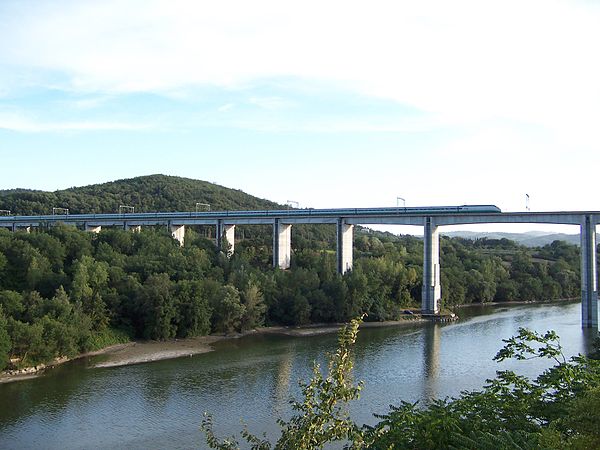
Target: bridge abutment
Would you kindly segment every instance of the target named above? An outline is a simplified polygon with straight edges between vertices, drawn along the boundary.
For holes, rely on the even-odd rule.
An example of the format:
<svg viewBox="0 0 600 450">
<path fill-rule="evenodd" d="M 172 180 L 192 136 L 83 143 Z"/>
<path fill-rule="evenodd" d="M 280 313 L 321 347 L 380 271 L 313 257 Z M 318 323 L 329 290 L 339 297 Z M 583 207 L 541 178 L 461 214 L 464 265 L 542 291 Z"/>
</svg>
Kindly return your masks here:
<svg viewBox="0 0 600 450">
<path fill-rule="evenodd" d="M 598 299 L 596 257 L 596 226 L 592 216 L 584 216 L 581 226 L 581 285 L 582 307 L 582 327 L 587 328 L 598 328 Z"/>
<path fill-rule="evenodd" d="M 291 229 L 292 225 L 290 224 L 281 223 L 279 219 L 275 219 L 274 225 L 273 244 L 273 266 L 282 269 L 289 269 L 291 264 Z"/>
<path fill-rule="evenodd" d="M 337 223 L 337 269 L 338 273 L 343 274 L 352 269 L 353 265 L 353 235 L 354 225 L 348 224 L 343 219 L 339 219 Z"/>
<path fill-rule="evenodd" d="M 441 289 L 440 276 L 439 251 L 439 235 L 438 228 L 433 217 L 424 217 L 424 252 L 423 275 L 422 298 L 422 305 L 421 309 L 424 314 L 438 314 L 440 310 Z"/>
</svg>

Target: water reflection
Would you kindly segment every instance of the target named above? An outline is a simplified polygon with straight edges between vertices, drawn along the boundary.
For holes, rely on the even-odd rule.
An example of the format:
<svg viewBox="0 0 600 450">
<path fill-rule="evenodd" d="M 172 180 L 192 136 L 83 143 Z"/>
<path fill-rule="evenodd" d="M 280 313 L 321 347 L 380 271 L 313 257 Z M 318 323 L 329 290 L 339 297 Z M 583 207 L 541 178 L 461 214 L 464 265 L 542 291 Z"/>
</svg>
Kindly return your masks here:
<svg viewBox="0 0 600 450">
<path fill-rule="evenodd" d="M 595 351 L 597 347 L 600 342 L 600 336 L 598 330 L 590 328 L 582 328 L 582 340 L 584 348 L 584 354 L 590 354 Z"/>
<path fill-rule="evenodd" d="M 278 436 L 277 418 L 287 419 L 291 413 L 288 401 L 290 397 L 301 398 L 297 381 L 310 379 L 313 360 L 326 363 L 325 353 L 336 348 L 336 335 L 305 338 L 270 336 L 250 336 L 244 339 L 219 343 L 215 352 L 175 360 L 108 369 L 88 369 L 84 361 L 64 365 L 37 379 L 0 385 L 0 448 L 202 448 L 202 436 L 198 429 L 204 410 L 213 413 L 218 434 L 224 436 L 241 430 L 240 419 L 244 419 L 253 433 L 262 434 L 263 430 L 271 438 Z M 515 334 L 520 325 L 542 332 L 555 328 L 569 357 L 592 347 L 596 333 L 581 329 L 579 304 L 558 305 L 530 305 L 497 309 L 487 307 L 461 311 L 462 321 L 452 324 L 428 324 L 360 329 L 355 352 L 355 378 L 366 382 L 360 400 L 350 406 L 353 417 L 359 423 L 374 423 L 373 413 L 386 413 L 389 405 L 456 395 L 463 389 L 478 389 L 499 369 L 509 369 L 533 377 L 546 367 L 547 361 L 537 361 L 496 364 L 491 359 L 502 344 L 501 340 Z"/>
<path fill-rule="evenodd" d="M 277 370 L 275 375 L 274 392 L 273 398 L 274 402 L 273 407 L 273 413 L 275 417 L 281 417 L 287 409 L 285 406 L 289 403 L 290 395 L 290 383 L 292 374 L 293 362 L 293 352 L 291 347 L 289 351 L 285 352 L 280 358 L 277 365 Z"/>
<path fill-rule="evenodd" d="M 423 396 L 425 400 L 431 400 L 439 397 L 438 384 L 438 380 L 440 373 L 440 358 L 441 324 L 435 323 L 426 327 L 423 332 L 424 336 L 424 372 L 426 379 L 424 386 Z"/>
</svg>

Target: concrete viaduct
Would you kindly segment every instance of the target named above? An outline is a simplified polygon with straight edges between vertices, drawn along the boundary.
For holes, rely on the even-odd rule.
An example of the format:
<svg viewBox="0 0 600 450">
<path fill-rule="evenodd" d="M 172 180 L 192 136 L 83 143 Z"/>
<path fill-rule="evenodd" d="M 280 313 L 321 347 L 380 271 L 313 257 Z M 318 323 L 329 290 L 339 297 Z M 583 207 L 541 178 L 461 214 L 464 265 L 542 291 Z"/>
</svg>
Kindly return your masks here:
<svg viewBox="0 0 600 450">
<path fill-rule="evenodd" d="M 52 215 L 36 216 L 0 216 L 0 226 L 16 231 L 60 223 L 71 224 L 92 232 L 99 232 L 104 226 L 117 227 L 138 231 L 143 226 L 167 225 L 173 237 L 183 246 L 185 226 L 200 225 L 211 225 L 216 227 L 217 245 L 221 247 L 224 237 L 230 245 L 230 254 L 235 250 L 235 225 L 271 225 L 273 229 L 273 265 L 282 269 L 289 269 L 291 258 L 291 229 L 294 224 L 331 224 L 337 227 L 337 269 L 340 274 L 352 269 L 353 259 L 353 225 L 407 225 L 422 226 L 424 230 L 424 256 L 422 302 L 422 312 L 428 314 L 438 314 L 441 296 L 439 252 L 439 227 L 450 225 L 505 223 L 533 223 L 579 225 L 581 238 L 581 271 L 582 327 L 598 329 L 598 300 L 596 260 L 596 227 L 600 220 L 600 211 L 526 212 L 504 212 L 492 205 L 464 205 L 462 206 L 332 209 L 298 209 L 280 210 L 149 213 Z"/>
</svg>

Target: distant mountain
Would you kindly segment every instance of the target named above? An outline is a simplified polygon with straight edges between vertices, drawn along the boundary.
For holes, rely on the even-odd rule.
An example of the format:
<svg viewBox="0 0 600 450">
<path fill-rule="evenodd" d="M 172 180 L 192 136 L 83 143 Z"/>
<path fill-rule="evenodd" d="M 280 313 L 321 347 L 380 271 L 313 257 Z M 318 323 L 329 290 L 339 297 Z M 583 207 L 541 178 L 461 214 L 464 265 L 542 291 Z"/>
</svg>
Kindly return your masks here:
<svg viewBox="0 0 600 450">
<path fill-rule="evenodd" d="M 523 233 L 488 232 L 458 231 L 444 232 L 440 234 L 451 237 L 459 237 L 473 240 L 485 238 L 490 239 L 508 239 L 528 247 L 540 247 L 551 243 L 556 240 L 566 241 L 571 244 L 580 245 L 580 236 L 577 234 L 553 233 L 548 233 L 540 231 L 535 231 Z"/>
<path fill-rule="evenodd" d="M 0 209 L 9 210 L 18 215 L 52 214 L 52 207 L 68 208 L 71 214 L 86 213 L 117 213 L 120 205 L 134 206 L 136 212 L 175 211 L 194 211 L 197 203 L 208 203 L 212 210 L 233 210 L 278 209 L 285 207 L 268 200 L 258 198 L 237 190 L 204 181 L 165 175 L 150 175 L 100 184 L 72 188 L 50 192 L 24 189 L 0 190 Z"/>
</svg>

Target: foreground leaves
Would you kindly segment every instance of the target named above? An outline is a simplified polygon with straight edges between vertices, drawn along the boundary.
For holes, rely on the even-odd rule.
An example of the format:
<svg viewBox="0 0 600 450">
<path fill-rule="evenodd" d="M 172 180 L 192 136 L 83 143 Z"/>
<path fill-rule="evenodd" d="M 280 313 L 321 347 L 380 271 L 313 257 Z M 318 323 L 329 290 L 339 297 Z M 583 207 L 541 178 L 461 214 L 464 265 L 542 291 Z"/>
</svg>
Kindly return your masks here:
<svg viewBox="0 0 600 450">
<path fill-rule="evenodd" d="M 281 436 L 274 446 L 266 440 L 253 435 L 246 430 L 240 434 L 253 450 L 282 449 L 296 449 L 300 450 L 321 449 L 327 443 L 338 441 L 348 441 L 351 448 L 364 448 L 363 431 L 350 419 L 347 409 L 347 403 L 358 398 L 363 384 L 354 384 L 352 380 L 353 361 L 351 354 L 362 318 L 352 321 L 341 329 L 338 336 L 338 350 L 329 357 L 327 375 L 323 374 L 319 365 L 314 363 L 312 379 L 307 383 L 301 383 L 303 401 L 292 401 L 292 407 L 296 414 L 288 421 L 278 420 L 281 430 Z M 207 437 L 207 444 L 212 448 L 223 450 L 237 449 L 240 445 L 234 436 L 220 441 L 214 433 L 212 417 L 206 414 L 201 426 Z"/>
</svg>

